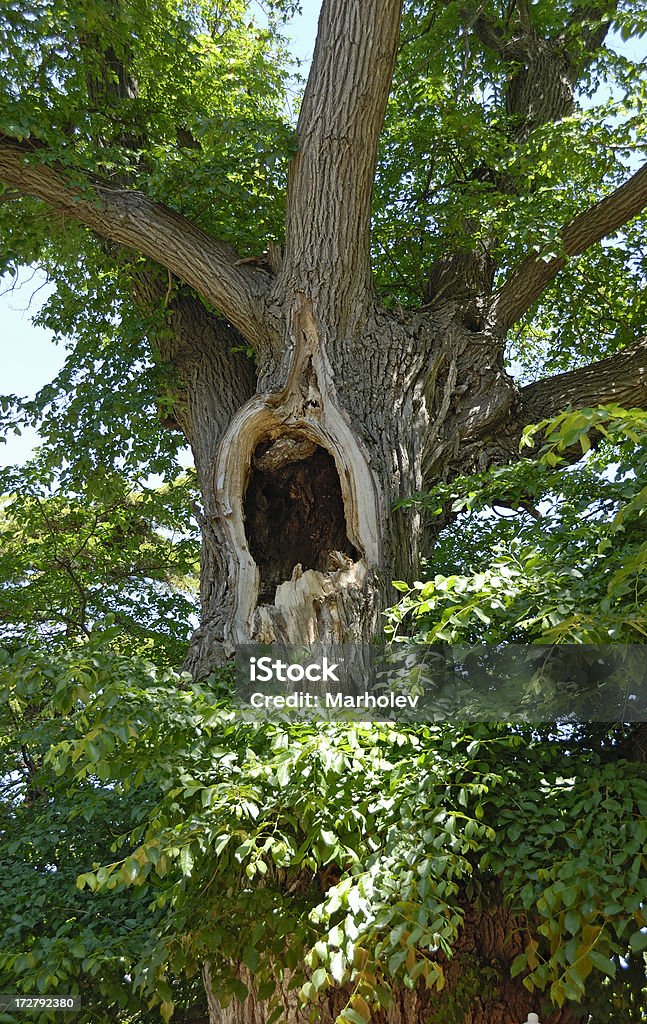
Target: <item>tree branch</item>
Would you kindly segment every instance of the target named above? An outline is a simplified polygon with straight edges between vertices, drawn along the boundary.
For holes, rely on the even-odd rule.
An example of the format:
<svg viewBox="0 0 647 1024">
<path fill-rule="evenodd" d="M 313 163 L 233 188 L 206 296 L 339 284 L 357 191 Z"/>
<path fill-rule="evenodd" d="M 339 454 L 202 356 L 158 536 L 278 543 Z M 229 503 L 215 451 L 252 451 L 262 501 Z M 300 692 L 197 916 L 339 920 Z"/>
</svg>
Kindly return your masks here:
<svg viewBox="0 0 647 1024">
<path fill-rule="evenodd" d="M 583 408 L 613 403 L 629 408 L 635 407 L 647 408 L 647 335 L 633 344 L 610 356 L 597 362 L 538 381 L 521 389 L 521 427 L 555 415 L 568 406 Z"/>
<path fill-rule="evenodd" d="M 532 31 L 533 28 L 531 6 L 529 0 L 517 0 L 516 4 L 519 14 L 520 21 L 523 28 L 526 32 Z"/>
<path fill-rule="evenodd" d="M 523 316 L 566 264 L 568 258 L 579 255 L 596 242 L 618 230 L 647 206 L 647 163 L 619 188 L 583 213 L 574 218 L 563 230 L 561 241 L 562 255 L 545 260 L 538 256 L 526 257 L 495 295 L 490 307 L 490 317 L 494 328 L 504 332 Z"/>
<path fill-rule="evenodd" d="M 498 388 L 473 397 L 472 402 L 461 408 L 459 421 L 456 425 L 461 438 L 457 454 L 448 467 L 452 476 L 481 471 L 491 466 L 513 463 L 522 458 L 533 458 L 533 452 L 526 448 L 520 451 L 519 444 L 523 430 L 526 426 L 557 415 L 567 407 L 584 408 L 613 403 L 629 408 L 635 407 L 647 409 L 647 335 L 614 355 L 588 365 L 547 378 L 518 389 L 506 374 L 500 378 Z M 563 454 L 567 461 L 576 462 L 583 453 L 578 443 Z"/>
<path fill-rule="evenodd" d="M 188 287 L 177 288 L 169 302 L 170 287 L 159 268 L 150 264 L 143 269 L 138 266 L 133 275 L 133 289 L 135 301 L 144 314 L 154 313 L 163 302 L 166 307 L 166 319 L 162 328 L 150 333 L 148 337 L 162 361 L 173 365 L 178 374 L 170 384 L 158 411 L 163 427 L 182 431 L 193 450 L 196 468 L 200 474 L 206 474 L 215 454 L 218 442 L 237 410 L 254 395 L 256 384 L 255 364 L 245 353 L 245 340 L 232 326 L 210 312 Z"/>
<path fill-rule="evenodd" d="M 259 299 L 269 283 L 268 278 L 250 268 L 236 266 L 237 254 L 231 246 L 218 242 L 182 215 L 136 191 L 110 188 L 99 182 L 89 182 L 85 190 L 70 184 L 63 168 L 38 161 L 38 148 L 17 142 L 6 136 L 0 136 L 0 182 L 22 194 L 45 201 L 57 212 L 85 225 L 100 236 L 135 250 L 155 260 L 192 287 L 217 309 L 252 343 L 262 335 L 262 319 Z"/>
<path fill-rule="evenodd" d="M 399 37 L 400 0 L 324 0 L 314 56 L 298 123 L 298 150 L 292 162 L 289 176 L 284 275 L 296 274 L 306 287 L 311 272 L 321 266 L 334 268 L 329 287 L 342 291 L 347 288 L 356 294 L 370 287 L 370 261 L 369 257 L 371 202 L 378 138 L 383 122 Z"/>
<path fill-rule="evenodd" d="M 586 52 L 592 53 L 602 45 L 610 29 L 612 17 L 617 13 L 618 5 L 617 0 L 601 0 L 601 2 L 591 4 L 582 8 L 574 7 L 566 24 L 566 31 L 561 35 L 561 39 L 570 33 L 580 36 Z"/>
<path fill-rule="evenodd" d="M 505 35 L 501 27 L 485 16 L 479 16 L 475 18 L 471 15 L 469 11 L 462 11 L 463 17 L 467 19 L 470 27 L 480 42 L 486 47 L 500 56 L 504 54 L 506 47 L 506 42 Z"/>
</svg>

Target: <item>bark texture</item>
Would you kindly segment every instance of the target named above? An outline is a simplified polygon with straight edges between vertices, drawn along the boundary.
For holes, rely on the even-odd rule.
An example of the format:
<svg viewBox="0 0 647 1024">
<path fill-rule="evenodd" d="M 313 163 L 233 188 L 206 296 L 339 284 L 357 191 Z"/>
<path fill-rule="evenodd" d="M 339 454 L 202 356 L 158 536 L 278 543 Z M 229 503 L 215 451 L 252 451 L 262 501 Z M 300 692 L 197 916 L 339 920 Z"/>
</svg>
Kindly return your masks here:
<svg viewBox="0 0 647 1024">
<path fill-rule="evenodd" d="M 393 987 L 391 1004 L 386 1010 L 374 1006 L 370 1024 L 445 1024 L 459 1021 L 463 1024 L 525 1024 L 529 1013 L 537 1011 L 540 1000 L 508 975 L 510 964 L 523 949 L 528 922 L 512 913 L 501 904 L 500 893 L 492 892 L 492 903 L 476 908 L 466 903 L 463 929 L 451 960 L 439 955 L 435 958 L 443 970 L 445 983 L 441 991 L 420 986 L 413 990 L 400 987 Z M 353 1006 L 353 989 L 346 987 L 332 989 L 322 995 L 314 1006 L 304 1007 L 300 1002 L 296 990 L 289 987 L 291 973 L 287 971 L 277 981 L 277 1004 L 283 1008 L 283 1024 L 333 1024 L 346 1005 Z M 209 1024 L 267 1024 L 273 1011 L 269 1001 L 259 1001 L 254 992 L 254 978 L 244 967 L 240 975 L 251 994 L 244 1003 L 235 1001 L 225 1008 L 221 1008 L 214 993 L 210 970 L 206 967 L 204 973 L 209 1006 Z M 565 1007 L 541 1014 L 541 1024 L 581 1024 L 582 1018 L 577 1009 Z"/>
<path fill-rule="evenodd" d="M 620 227 L 647 205 L 647 167 L 562 229 L 562 252 L 547 260 L 530 253 L 492 296 L 493 266 L 488 253 L 449 252 L 429 270 L 426 308 L 412 311 L 386 310 L 375 295 L 370 268 L 371 195 L 377 149 L 398 43 L 400 0 L 326 0 L 298 127 L 298 146 L 289 174 L 285 247 L 265 264 L 246 260 L 174 211 L 150 200 L 129 180 L 122 189 L 93 178 L 82 188 L 69 180 L 64 167 L 47 162 L 41 145 L 0 136 L 0 179 L 11 194 L 39 198 L 58 215 L 75 220 L 103 238 L 144 255 L 182 283 L 168 302 L 166 328 L 155 341 L 161 355 L 176 371 L 174 402 L 167 424 L 183 431 L 193 451 L 202 502 L 196 512 L 202 533 L 201 620 L 185 664 L 197 678 L 206 675 L 243 642 L 362 642 L 376 636 L 393 578 L 415 579 L 426 541 L 423 524 L 415 511 L 391 512 L 394 502 L 452 476 L 516 458 L 522 427 L 565 406 L 613 401 L 646 407 L 646 339 L 601 362 L 520 389 L 502 367 L 506 332 L 537 300 L 568 260 Z M 456 1010 L 465 1024 L 520 1024 L 536 1004 L 508 968 L 518 951 L 517 924 L 496 898 L 490 907 L 465 907 L 465 924 L 442 993 L 395 991 L 393 1008 L 375 1016 L 375 1024 L 441 1024 Z M 546 39 L 535 30 L 530 3 L 519 3 L 507 28 L 470 14 L 470 26 L 482 45 L 495 52 L 508 68 L 505 102 L 512 144 L 572 111 L 575 81 L 586 61 L 585 49 L 569 51 L 570 23 L 558 38 Z M 267 1024 L 268 1006 L 253 998 L 221 1010 L 205 964 L 210 1024 Z M 108 51 L 105 76 L 88 84 L 95 101 L 115 87 L 119 95 L 136 101 L 136 82 Z M 613 5 L 591 5 L 585 43 L 599 46 Z M 136 300 L 145 305 L 160 298 L 159 278 L 148 270 L 135 280 Z M 306 1019 L 285 976 L 280 991 L 287 1024 Z M 317 1012 L 323 1024 L 333 1021 L 349 995 L 341 991 L 322 1001 Z M 542 1019 L 542 1024 L 572 1024 L 572 1009 Z"/>
</svg>

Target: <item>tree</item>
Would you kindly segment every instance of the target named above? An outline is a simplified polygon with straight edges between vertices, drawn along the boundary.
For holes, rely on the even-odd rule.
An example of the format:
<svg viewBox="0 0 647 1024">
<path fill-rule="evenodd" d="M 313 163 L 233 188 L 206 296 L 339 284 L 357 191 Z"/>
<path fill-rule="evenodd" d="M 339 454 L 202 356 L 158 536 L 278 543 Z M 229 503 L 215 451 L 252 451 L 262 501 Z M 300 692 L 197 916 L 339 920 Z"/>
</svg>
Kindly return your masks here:
<svg viewBox="0 0 647 1024">
<path fill-rule="evenodd" d="M 439 530 L 405 499 L 465 474 L 516 461 L 524 426 L 573 406 L 645 406 L 641 218 L 647 200 L 647 169 L 631 166 L 645 120 L 639 70 L 604 44 L 611 27 L 639 36 L 645 17 L 633 3 L 435 4 L 326 0 L 296 130 L 286 123 L 287 70 L 278 26 L 291 4 L 271 4 L 267 28 L 249 27 L 244 3 L 65 3 L 11 4 L 3 14 L 4 81 L 0 159 L 7 262 L 38 260 L 57 278 L 58 290 L 45 315 L 61 334 L 74 333 L 77 342 L 64 376 L 22 414 L 39 420 L 50 441 L 49 464 L 79 491 L 94 460 L 105 473 L 168 469 L 175 442 L 161 440 L 157 422 L 181 432 L 193 450 L 201 504 L 197 514 L 202 533 L 201 616 L 185 665 L 199 681 L 244 641 L 369 640 L 377 634 L 393 578 L 413 581 Z M 521 386 L 504 364 L 508 344 L 517 366 L 539 361 L 555 374 Z M 623 91 L 624 106 L 595 98 L 601 80 Z M 511 1005 L 525 1013 L 528 990 L 517 983 Z M 493 1003 L 485 1002 L 480 1019 L 494 1021 Z"/>
<path fill-rule="evenodd" d="M 52 650 L 76 645 L 109 619 L 119 634 L 119 649 L 140 655 L 154 647 L 156 662 L 177 665 L 183 658 L 195 603 L 197 556 L 195 534 L 189 521 L 192 489 L 185 478 L 159 489 L 134 492 L 119 477 L 103 483 L 101 496 L 79 498 L 52 492 L 51 482 L 33 475 L 31 471 L 13 475 L 16 492 L 3 498 L 0 522 L 2 553 L 0 557 L 0 615 L 4 642 L 15 648 L 31 644 Z"/>
<path fill-rule="evenodd" d="M 241 7 L 177 9 L 157 4 L 133 34 L 136 5 L 94 4 L 58 14 L 57 5 L 12 8 L 7 17 L 6 125 L 0 167 L 6 196 L 33 214 L 47 204 L 60 227 L 71 228 L 77 248 L 87 249 L 87 231 L 103 240 L 95 257 L 126 272 L 138 310 L 158 301 L 157 353 L 176 373 L 167 420 L 178 425 L 193 449 L 202 502 L 203 561 L 201 622 L 187 664 L 198 674 L 208 671 L 237 641 L 263 639 L 362 639 L 375 635 L 391 577 L 411 578 L 420 557 L 423 530 L 416 515 L 389 514 L 393 502 L 452 474 L 515 458 L 522 426 L 569 404 L 643 403 L 644 342 L 634 336 L 603 363 L 519 388 L 502 364 L 506 341 L 572 258 L 614 235 L 642 212 L 647 196 L 647 172 L 642 167 L 616 187 L 641 118 L 619 130 L 619 150 L 608 147 L 609 127 L 577 112 L 577 88 L 611 62 L 603 43 L 612 20 L 639 16 L 614 5 L 474 10 L 408 7 L 401 37 L 399 2 L 388 5 L 325 3 L 289 166 L 284 227 L 275 208 L 265 211 L 267 260 L 242 259 L 212 231 L 212 189 L 224 170 L 220 131 L 231 161 L 241 155 L 240 176 L 249 176 L 250 153 L 241 122 L 251 120 L 261 151 L 274 128 L 281 148 L 280 74 L 271 67 L 271 33 L 242 44 L 233 27 Z M 382 302 L 371 267 L 371 203 L 381 136 L 380 222 L 405 202 L 409 237 L 395 246 L 395 282 L 403 276 L 413 296 L 395 287 L 396 306 Z M 454 119 L 439 157 L 410 122 L 442 104 Z M 230 45 L 237 103 L 235 123 L 230 98 L 223 112 L 207 93 L 214 74 L 228 65 Z M 238 214 L 242 221 L 281 190 L 282 180 L 269 172 L 264 198 L 259 189 Z M 392 94 L 393 116 L 382 131 L 398 46 L 402 64 Z M 455 136 L 464 117 L 468 140 L 455 152 Z M 457 37 L 469 49 L 470 63 L 454 52 Z M 227 216 L 235 216 L 235 198 L 224 191 Z M 177 98 L 160 95 L 174 77 Z M 621 73 L 632 89 L 632 71 L 622 62 Z M 409 269 L 417 245 L 423 261 Z M 166 269 L 161 281 L 150 261 Z M 268 526 L 281 521 L 278 537 Z"/>
<path fill-rule="evenodd" d="M 124 801 L 121 787 L 91 771 L 60 773 L 47 753 L 59 743 L 76 738 L 82 704 L 77 698 L 100 677 L 105 684 L 107 665 L 112 676 L 129 667 L 131 683 L 137 685 L 130 661 L 123 655 L 106 662 L 105 636 L 90 638 L 82 658 L 62 655 L 35 665 L 33 659 L 0 653 L 3 686 L 0 695 L 0 828 L 2 832 L 0 915 L 3 936 L 0 945 L 0 976 L 6 989 L 37 997 L 64 993 L 82 998 L 86 1019 L 106 1023 L 118 1019 L 159 1022 L 159 1005 L 150 1009 L 150 995 L 129 983 L 145 951 L 163 925 L 164 909 L 151 907 L 147 891 L 96 891 L 78 886 L 76 878 L 91 867 L 110 861 L 116 844 L 125 854 L 124 837 L 136 832 L 156 807 L 156 787 L 148 781 L 138 789 L 137 800 Z M 174 982 L 175 1020 L 188 1023 L 205 1019 L 206 999 L 202 985 L 195 979 Z M 39 1022 L 55 1019 L 58 1014 L 44 1012 L 36 1016 Z M 122 738 L 129 726 L 122 720 Z M 2 1022 L 11 1016 L 0 1011 Z"/>
<path fill-rule="evenodd" d="M 2 660 L 6 698 L 0 710 L 15 726 L 3 744 L 2 847 L 10 865 L 0 879 L 0 912 L 7 921 L 0 944 L 0 975 L 19 991 L 80 992 L 85 1001 L 83 1020 L 145 1020 L 152 1006 L 167 1020 L 205 1020 L 195 980 L 205 974 L 212 1021 L 301 1020 L 503 1024 L 523 1021 L 532 1006 L 550 1024 L 598 1019 L 614 1024 L 640 1019 L 645 1006 L 645 872 L 647 778 L 632 749 L 628 730 L 601 724 L 571 729 L 488 724 L 430 725 L 246 722 L 232 708 L 220 679 L 198 683 L 152 664 L 109 654 L 95 641 L 62 657 L 20 652 Z"/>
</svg>

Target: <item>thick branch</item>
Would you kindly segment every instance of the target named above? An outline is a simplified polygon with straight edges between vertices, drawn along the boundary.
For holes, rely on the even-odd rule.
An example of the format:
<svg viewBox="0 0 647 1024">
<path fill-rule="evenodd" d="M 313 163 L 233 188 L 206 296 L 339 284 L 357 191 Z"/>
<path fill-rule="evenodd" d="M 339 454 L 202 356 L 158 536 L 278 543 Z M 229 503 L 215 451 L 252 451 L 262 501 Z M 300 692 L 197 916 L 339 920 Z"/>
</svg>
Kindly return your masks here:
<svg viewBox="0 0 647 1024">
<path fill-rule="evenodd" d="M 600 361 L 538 381 L 521 389 L 521 427 L 555 415 L 568 406 L 583 408 L 612 403 L 628 408 L 636 407 L 647 408 L 647 336 L 619 352 Z"/>
<path fill-rule="evenodd" d="M 85 225 L 102 237 L 135 250 L 155 260 L 192 287 L 223 314 L 253 343 L 262 333 L 259 297 L 268 280 L 251 268 L 235 266 L 237 255 L 233 248 L 215 240 L 187 219 L 164 205 L 154 202 L 140 192 L 110 188 L 96 182 L 84 190 L 70 184 L 62 168 L 37 162 L 38 151 L 5 137 L 0 137 L 0 181 L 24 195 L 44 200 L 56 211 Z"/>
<path fill-rule="evenodd" d="M 533 451 L 525 448 L 520 452 L 519 443 L 524 427 L 559 414 L 567 407 L 584 408 L 614 403 L 627 408 L 635 407 L 647 409 L 647 335 L 619 352 L 595 363 L 547 378 L 517 390 L 507 376 L 500 376 L 496 389 L 491 387 L 486 397 L 479 393 L 468 406 L 466 402 L 460 410 L 460 417 L 456 425 L 461 439 L 457 454 L 447 468 L 451 476 L 485 470 L 490 466 L 516 462 L 521 458 L 533 458 Z M 581 447 L 577 445 L 565 452 L 566 461 L 577 461 L 582 456 Z"/>
<path fill-rule="evenodd" d="M 563 229 L 561 241 L 562 255 L 545 260 L 538 256 L 527 257 L 515 270 L 495 296 L 490 308 L 492 322 L 498 330 L 505 331 L 523 316 L 566 264 L 568 257 L 579 255 L 595 243 L 617 231 L 647 206 L 647 163 L 630 179 L 608 196 L 575 218 Z"/>
<path fill-rule="evenodd" d="M 500 58 L 501 69 L 505 75 L 504 91 L 506 112 L 511 117 L 510 132 L 515 141 L 523 141 L 541 125 L 560 120 L 573 112 L 576 82 L 585 68 L 591 64 L 609 29 L 611 14 L 617 7 L 617 0 L 604 0 L 585 8 L 575 6 L 566 19 L 564 28 L 555 35 L 546 35 L 533 21 L 533 6 L 526 0 L 518 0 L 509 9 L 503 24 L 480 13 L 470 18 L 469 12 L 462 12 L 478 40 Z"/>
<path fill-rule="evenodd" d="M 478 40 L 485 46 L 500 56 L 504 54 L 506 47 L 506 42 L 505 35 L 502 29 L 489 18 L 482 16 L 475 17 L 471 16 L 469 11 L 462 11 L 463 16 L 468 22 Z"/>
<path fill-rule="evenodd" d="M 357 294 L 370 286 L 370 263 L 369 259 L 371 195 L 375 171 L 378 137 L 382 126 L 399 36 L 400 0 L 324 0 L 314 56 L 298 124 L 298 150 L 292 162 L 289 181 L 284 274 L 296 272 L 305 286 L 312 273 L 323 267 L 331 276 L 330 288 Z"/>
<path fill-rule="evenodd" d="M 150 264 L 143 269 L 139 266 L 132 277 L 135 302 L 145 315 L 154 313 L 166 301 L 166 323 L 148 336 L 163 362 L 171 364 L 177 372 L 175 379 L 169 382 L 161 418 L 162 426 L 182 430 L 193 450 L 198 473 L 206 472 L 214 456 L 218 441 L 238 409 L 254 395 L 256 383 L 254 363 L 245 353 L 245 339 L 230 325 L 210 312 L 188 287 L 180 287 L 168 302 L 169 284 L 158 267 Z"/>
</svg>

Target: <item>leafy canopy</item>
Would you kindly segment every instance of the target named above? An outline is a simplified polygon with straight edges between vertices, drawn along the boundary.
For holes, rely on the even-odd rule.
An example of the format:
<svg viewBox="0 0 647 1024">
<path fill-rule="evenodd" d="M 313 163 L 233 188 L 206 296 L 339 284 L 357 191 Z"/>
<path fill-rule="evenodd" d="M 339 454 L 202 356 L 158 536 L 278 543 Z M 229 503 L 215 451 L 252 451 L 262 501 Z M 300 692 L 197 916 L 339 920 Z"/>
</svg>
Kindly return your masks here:
<svg viewBox="0 0 647 1024">
<path fill-rule="evenodd" d="M 4 641 L 9 647 L 69 648 L 84 642 L 95 631 L 110 623 L 113 646 L 121 651 L 142 654 L 154 648 L 156 660 L 180 664 L 196 609 L 198 542 L 189 511 L 194 487 L 188 477 L 178 478 L 173 484 L 153 489 L 132 490 L 121 477 L 104 480 L 100 496 L 66 496 L 60 489 L 54 493 L 41 478 L 14 473 L 16 492 L 7 494 L 0 503 L 0 619 Z"/>
<path fill-rule="evenodd" d="M 175 380 L 155 351 L 175 285 L 165 281 L 165 300 L 146 314 L 132 302 L 139 262 L 25 198 L 1 203 L 2 269 L 38 262 L 57 286 L 38 318 L 69 350 L 62 373 L 31 402 L 11 395 L 0 406 L 6 425 L 36 424 L 44 441 L 38 464 L 3 481 L 0 615 L 12 642 L 0 665 L 0 829 L 2 833 L 0 990 L 81 992 L 88 1006 L 81 1021 L 179 1019 L 199 1002 L 196 971 L 207 957 L 224 1001 L 245 996 L 244 983 L 230 965 L 239 960 L 260 978 L 260 995 L 271 999 L 279 969 L 292 969 L 306 1005 L 332 985 L 354 985 L 343 1020 L 358 1024 L 399 984 L 446 988 L 452 950 L 463 974 L 442 1019 L 449 1022 L 491 979 L 486 967 L 460 958 L 466 899 L 510 910 L 521 939 L 512 970 L 547 1005 L 585 998 L 591 1013 L 613 1024 L 636 1018 L 644 1001 L 646 789 L 644 768 L 621 760 L 624 729 L 534 730 L 491 725 L 398 729 L 387 726 L 261 727 L 239 721 L 228 702 L 226 674 L 197 685 L 175 671 L 192 609 L 186 594 L 194 567 L 189 484 L 177 482 L 155 493 L 141 487 L 150 472 L 176 480 L 178 438 L 160 427 Z M 179 211 L 245 255 L 281 239 L 287 163 L 293 143 L 290 60 L 279 30 L 290 3 L 267 3 L 267 23 L 254 22 L 245 3 L 27 0 L 4 4 L 0 21 L 0 129 L 65 167 L 81 190 L 97 176 L 115 187 L 133 187 Z M 645 136 L 645 82 L 639 62 L 621 54 L 616 43 L 585 49 L 581 22 L 639 36 L 647 24 L 638 2 L 592 7 L 541 1 L 532 5 L 538 29 L 572 49 L 580 76 L 571 111 L 526 133 L 504 98 L 515 69 L 465 27 L 483 15 L 509 40 L 518 29 L 514 4 L 405 4 L 402 45 L 382 143 L 374 199 L 374 261 L 379 292 L 392 303 L 425 304 L 429 266 L 454 249 L 484 247 L 504 274 L 529 248 L 552 254 L 560 225 L 625 179 Z M 629 640 L 644 635 L 644 417 L 613 410 L 567 413 L 550 426 L 539 471 L 527 464 L 445 486 L 415 503 L 432 512 L 449 499 L 471 513 L 440 540 L 434 581 L 421 581 L 391 614 L 392 625 L 411 619 L 413 639 Z M 633 339 L 645 323 L 643 217 L 566 269 L 510 342 L 513 368 L 558 370 L 604 354 Z M 587 463 L 565 473 L 560 457 L 596 427 L 610 436 Z M 522 510 L 512 520 L 474 515 L 503 503 Z M 629 452 L 626 430 L 638 432 L 639 458 Z"/>
<path fill-rule="evenodd" d="M 278 28 L 293 4 L 267 4 L 268 17 L 254 20 L 246 4 L 235 0 L 224 5 L 208 2 L 84 0 L 5 4 L 0 19 L 0 131 L 35 146 L 39 158 L 63 165 L 75 185 L 86 189 L 98 178 L 110 186 L 134 188 L 186 215 L 215 237 L 235 245 L 242 254 L 262 252 L 269 238 L 280 238 L 287 160 L 294 139 L 287 108 L 291 61 Z M 20 265 L 38 263 L 57 287 L 36 318 L 70 351 L 61 374 L 30 403 L 10 395 L 0 407 L 6 427 L 35 426 L 42 439 L 49 466 L 56 469 L 67 487 L 82 487 L 95 470 L 118 471 L 136 479 L 148 472 L 175 475 L 179 437 L 160 427 L 173 378 L 157 351 L 156 339 L 165 326 L 174 283 L 165 281 L 166 299 L 147 313 L 133 302 L 133 283 L 144 262 L 96 239 L 64 217 L 46 213 L 40 202 L 24 198 L 0 205 L 1 270 L 15 276 Z"/>
<path fill-rule="evenodd" d="M 539 2 L 531 5 L 536 34 L 549 44 L 553 65 L 569 53 L 573 98 L 560 117 L 541 109 L 528 120 L 510 98 L 510 82 L 520 75 L 519 56 L 503 55 L 478 29 L 486 21 L 493 36 L 508 45 L 520 36 L 518 5 L 487 3 L 422 4 L 409 0 L 404 6 L 402 39 L 378 163 L 374 199 L 373 257 L 378 289 L 387 302 L 419 305 L 427 302 L 429 268 L 455 249 L 475 250 L 493 260 L 501 277 L 528 251 L 555 252 L 561 225 L 624 181 L 644 150 L 646 97 L 641 51 L 646 15 L 638 0 L 596 5 Z M 0 130 L 35 147 L 39 159 L 60 163 L 82 191 L 98 178 L 111 186 L 133 188 L 180 211 L 218 239 L 234 244 L 241 255 L 260 254 L 270 241 L 281 241 L 288 159 L 292 151 L 298 84 L 280 27 L 297 5 L 275 0 L 259 9 L 242 1 L 110 0 L 21 0 L 3 5 L 0 21 Z M 93 466 L 169 474 L 179 442 L 177 436 L 160 430 L 157 412 L 168 399 L 171 380 L 156 354 L 155 337 L 164 324 L 165 306 L 151 322 L 132 302 L 132 286 L 139 262 L 26 197 L 0 204 L 1 268 L 14 272 L 17 265 L 39 263 L 56 284 L 56 293 L 38 316 L 70 350 L 63 373 L 31 403 L 16 399 L 5 404 L 6 423 L 27 422 L 38 427 L 53 463 L 66 451 L 66 476 L 86 479 Z M 568 267 L 510 339 L 510 362 L 515 371 L 557 370 L 604 355 L 633 340 L 645 325 L 643 215 L 612 240 L 596 246 Z M 550 92 L 528 72 L 526 86 L 536 96 Z"/>
<path fill-rule="evenodd" d="M 431 494 L 408 498 L 400 504 L 419 508 L 432 518 L 444 514 L 449 506 L 461 515 L 441 534 L 433 555 L 434 576 L 411 584 L 399 580 L 394 585 L 405 596 L 387 612 L 387 632 L 392 638 L 420 643 L 643 643 L 647 633 L 645 509 L 647 504 L 647 413 L 637 409 L 628 411 L 613 406 L 565 412 L 526 430 L 521 445 L 531 448 L 543 439 L 539 459 L 523 461 L 436 487 Z M 588 457 L 572 467 L 566 464 L 574 448 Z M 592 450 L 591 439 L 604 442 Z"/>
</svg>

